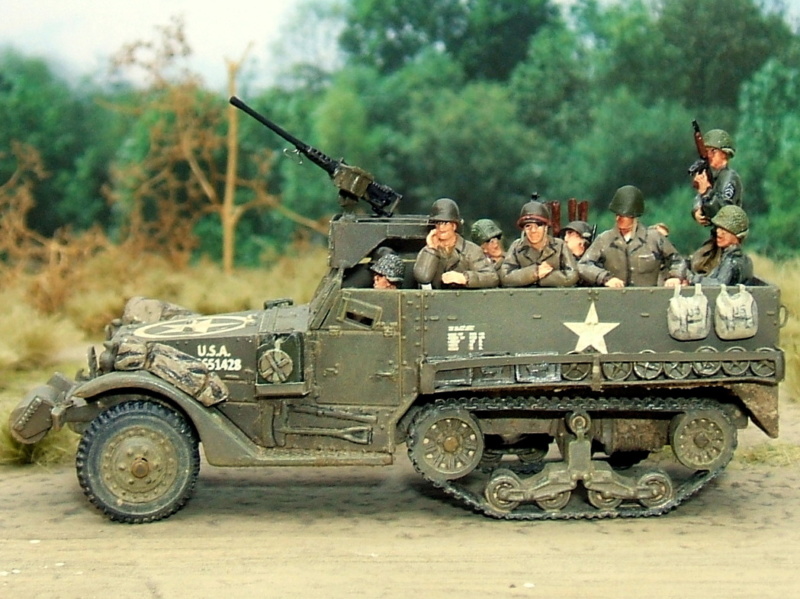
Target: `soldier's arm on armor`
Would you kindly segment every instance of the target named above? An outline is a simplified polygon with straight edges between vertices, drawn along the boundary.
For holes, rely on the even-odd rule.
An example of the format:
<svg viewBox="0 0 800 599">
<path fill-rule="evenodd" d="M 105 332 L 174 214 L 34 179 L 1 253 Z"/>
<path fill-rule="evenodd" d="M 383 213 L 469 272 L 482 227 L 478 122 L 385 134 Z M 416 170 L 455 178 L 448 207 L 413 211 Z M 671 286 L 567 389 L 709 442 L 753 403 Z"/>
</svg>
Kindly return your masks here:
<svg viewBox="0 0 800 599">
<path fill-rule="evenodd" d="M 579 278 L 577 262 L 569 249 L 563 243 L 559 245 L 559 266 L 553 270 L 550 274 L 541 279 L 539 283 L 541 287 L 570 287 L 576 285 Z"/>
<path fill-rule="evenodd" d="M 419 284 L 428 284 L 432 283 L 437 274 L 439 263 L 439 257 L 435 251 L 426 247 L 419 252 L 413 268 L 413 273 L 416 280 Z"/>
<path fill-rule="evenodd" d="M 463 271 L 466 277 L 466 286 L 469 288 L 488 288 L 497 287 L 500 281 L 498 274 L 492 262 L 483 252 L 479 246 L 473 244 L 466 248 L 464 257 L 467 268 Z"/>
<path fill-rule="evenodd" d="M 687 269 L 685 260 L 669 239 L 663 236 L 659 236 L 658 240 L 658 244 L 662 257 L 662 266 L 667 272 L 667 279 L 664 286 L 672 287 L 679 284 L 686 279 L 686 275 Z"/>
<path fill-rule="evenodd" d="M 578 263 L 579 274 L 584 281 L 593 286 L 604 286 L 613 276 L 610 272 L 603 267 L 604 262 L 603 257 L 603 248 L 605 245 L 602 235 L 591 244 Z"/>
</svg>

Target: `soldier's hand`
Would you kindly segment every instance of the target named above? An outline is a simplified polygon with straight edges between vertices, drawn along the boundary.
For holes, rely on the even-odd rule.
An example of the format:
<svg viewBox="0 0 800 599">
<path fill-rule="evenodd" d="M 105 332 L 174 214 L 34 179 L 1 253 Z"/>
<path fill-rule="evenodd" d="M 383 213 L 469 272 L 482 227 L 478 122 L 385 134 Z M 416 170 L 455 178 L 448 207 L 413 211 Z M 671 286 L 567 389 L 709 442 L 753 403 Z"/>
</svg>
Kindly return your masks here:
<svg viewBox="0 0 800 599">
<path fill-rule="evenodd" d="M 426 243 L 427 247 L 435 250 L 439 248 L 439 245 L 436 228 L 430 230 L 426 237 Z"/>
<path fill-rule="evenodd" d="M 665 279 L 664 286 L 668 288 L 673 288 L 680 287 L 682 283 L 681 279 L 676 277 Z"/>
<path fill-rule="evenodd" d="M 693 180 L 694 186 L 700 194 L 704 194 L 711 186 L 709 179 L 706 171 L 702 171 L 695 174 Z"/>
<path fill-rule="evenodd" d="M 624 288 L 626 284 L 622 280 L 616 277 L 611 277 L 607 282 L 606 280 L 605 286 L 611 288 Z"/>
<path fill-rule="evenodd" d="M 693 215 L 696 221 L 703 226 L 707 226 L 710 224 L 710 220 L 702 213 L 702 209 L 699 208 L 694 211 Z"/>
<path fill-rule="evenodd" d="M 553 266 L 546 262 L 539 265 L 538 270 L 538 279 L 540 280 L 550 274 L 553 270 Z"/>
<path fill-rule="evenodd" d="M 467 281 L 466 276 L 462 273 L 455 271 L 448 271 L 442 274 L 442 282 L 446 284 L 466 285 Z"/>
</svg>

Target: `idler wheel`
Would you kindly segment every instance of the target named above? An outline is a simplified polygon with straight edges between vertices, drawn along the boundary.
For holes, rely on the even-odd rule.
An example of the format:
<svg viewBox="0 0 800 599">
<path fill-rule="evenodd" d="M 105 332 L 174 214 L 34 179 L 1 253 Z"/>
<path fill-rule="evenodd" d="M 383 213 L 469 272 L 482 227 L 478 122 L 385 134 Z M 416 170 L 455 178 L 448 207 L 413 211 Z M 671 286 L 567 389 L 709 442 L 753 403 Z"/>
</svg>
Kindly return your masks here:
<svg viewBox="0 0 800 599">
<path fill-rule="evenodd" d="M 736 429 L 730 420 L 723 412 L 716 410 L 694 410 L 675 416 L 670 427 L 670 442 L 677 460 L 683 465 L 694 470 L 714 470 L 726 466 L 732 457 L 737 443 Z"/>
</svg>

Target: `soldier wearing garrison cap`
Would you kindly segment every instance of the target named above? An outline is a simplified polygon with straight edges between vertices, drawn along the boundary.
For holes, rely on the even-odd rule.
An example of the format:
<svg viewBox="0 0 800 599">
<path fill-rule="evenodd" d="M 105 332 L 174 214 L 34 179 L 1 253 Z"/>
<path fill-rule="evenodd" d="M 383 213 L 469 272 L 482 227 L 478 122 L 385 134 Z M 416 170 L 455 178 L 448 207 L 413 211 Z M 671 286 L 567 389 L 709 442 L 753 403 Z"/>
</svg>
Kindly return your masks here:
<svg viewBox="0 0 800 599">
<path fill-rule="evenodd" d="M 664 285 L 672 287 L 680 284 L 685 268 L 683 260 L 669 239 L 639 222 L 639 217 L 644 213 L 644 197 L 640 189 L 627 184 L 616 191 L 608 208 L 615 213 L 615 227 L 599 235 L 580 260 L 578 266 L 581 279 L 590 285 L 617 288 L 629 286 L 654 286 L 658 284 L 660 270 L 669 272 Z"/>
<path fill-rule="evenodd" d="M 501 285 L 509 287 L 538 286 L 543 287 L 563 287 L 574 286 L 578 280 L 577 264 L 574 257 L 564 242 L 549 235 L 550 221 L 551 217 L 547 206 L 541 202 L 534 200 L 523 205 L 517 224 L 522 231 L 521 236 L 512 243 L 500 268 Z"/>
<path fill-rule="evenodd" d="M 429 220 L 432 227 L 426 238 L 426 245 L 418 254 L 413 271 L 417 282 L 422 285 L 430 285 L 433 289 L 448 288 L 483 288 L 496 287 L 500 281 L 492 263 L 484 254 L 480 247 L 474 243 L 463 238 L 457 231 L 463 224 L 458 206 L 451 198 L 440 198 L 433 203 L 429 216 Z"/>
</svg>

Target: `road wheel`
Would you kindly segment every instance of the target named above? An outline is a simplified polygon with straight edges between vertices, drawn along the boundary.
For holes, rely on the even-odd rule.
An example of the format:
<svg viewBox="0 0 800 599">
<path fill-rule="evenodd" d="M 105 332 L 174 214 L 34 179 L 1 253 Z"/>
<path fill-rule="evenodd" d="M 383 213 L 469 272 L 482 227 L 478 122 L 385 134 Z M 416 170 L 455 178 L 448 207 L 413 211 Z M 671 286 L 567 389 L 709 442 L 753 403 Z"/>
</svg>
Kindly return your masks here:
<svg viewBox="0 0 800 599">
<path fill-rule="evenodd" d="M 146 401 L 133 401 L 115 405 L 96 417 L 84 432 L 77 451 L 76 464 L 79 483 L 90 501 L 112 520 L 130 523 L 144 523 L 166 518 L 181 509 L 191 496 L 198 476 L 200 464 L 197 439 L 193 429 L 180 414 L 162 405 Z"/>
<path fill-rule="evenodd" d="M 416 467 L 426 476 L 434 480 L 453 480 L 465 476 L 474 470 L 483 457 L 484 439 L 477 420 L 468 411 L 457 408 L 438 409 L 434 408 L 420 412 L 412 425 L 410 434 L 409 455 Z"/>
</svg>

